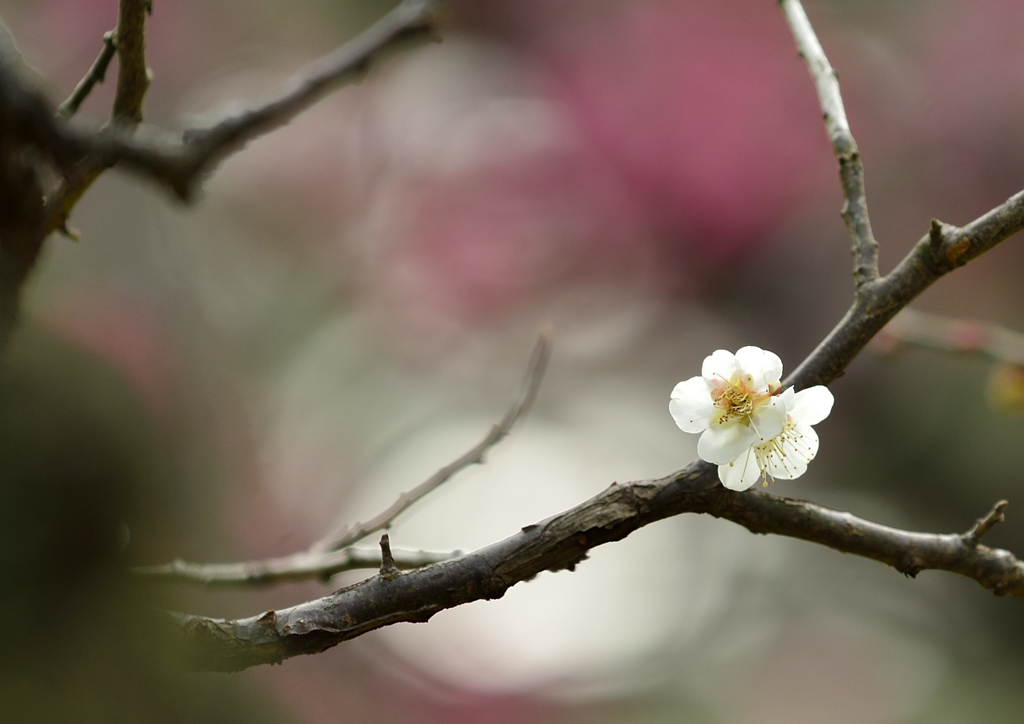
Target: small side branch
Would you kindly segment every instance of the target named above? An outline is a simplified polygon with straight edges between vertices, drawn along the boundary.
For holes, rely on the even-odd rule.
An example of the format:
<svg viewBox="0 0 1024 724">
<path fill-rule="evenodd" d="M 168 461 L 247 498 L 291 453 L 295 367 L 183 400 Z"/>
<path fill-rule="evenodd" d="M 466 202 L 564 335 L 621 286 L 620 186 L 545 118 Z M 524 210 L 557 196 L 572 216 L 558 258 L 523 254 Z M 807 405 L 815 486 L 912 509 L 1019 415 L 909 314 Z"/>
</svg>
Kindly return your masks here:
<svg viewBox="0 0 1024 724">
<path fill-rule="evenodd" d="M 353 548 L 346 549 L 319 554 L 303 552 L 287 556 L 247 562 L 200 564 L 176 560 L 167 564 L 134 568 L 132 573 L 149 580 L 217 586 L 257 586 L 311 580 L 327 581 L 343 571 L 378 568 L 383 564 L 380 550 Z M 460 552 L 440 552 L 399 550 L 392 551 L 391 565 L 402 570 L 417 568 L 456 557 Z"/>
<path fill-rule="evenodd" d="M 335 550 L 349 546 L 378 531 L 388 528 L 398 516 L 418 501 L 452 478 L 456 474 L 473 465 L 483 463 L 486 453 L 508 435 L 517 421 L 526 414 L 534 402 L 546 369 L 551 349 L 550 332 L 544 331 L 540 335 L 532 353 L 526 374 L 522 393 L 505 415 L 478 444 L 461 456 L 441 469 L 425 481 L 411 490 L 400 495 L 395 503 L 368 521 L 342 527 L 324 537 L 310 548 L 313 552 Z"/>
<path fill-rule="evenodd" d="M 857 145 L 850 129 L 839 87 L 837 72 L 831 66 L 799 0 L 780 0 L 780 5 L 796 42 L 800 56 L 804 59 L 815 85 L 833 153 L 837 159 L 844 200 L 842 215 L 851 237 L 854 262 L 854 280 L 858 289 L 878 279 L 878 244 L 871 229 L 864 184 L 864 170 Z"/>
<path fill-rule="evenodd" d="M 95 85 L 104 81 L 107 69 L 116 52 L 116 30 L 111 30 L 103 35 L 103 47 L 100 53 L 87 73 L 78 84 L 72 93 L 58 108 L 57 112 L 60 117 L 67 119 L 73 116 L 90 93 Z"/>
<path fill-rule="evenodd" d="M 976 521 L 970 530 L 960 536 L 961 541 L 965 546 L 976 547 L 981 537 L 998 524 L 1004 522 L 1005 518 L 1004 512 L 1010 503 L 1006 500 L 999 500 L 986 515 Z"/>
<path fill-rule="evenodd" d="M 389 527 L 400 514 L 465 468 L 483 462 L 486 452 L 507 436 L 518 420 L 526 414 L 535 400 L 550 357 L 551 333 L 545 329 L 539 336 L 531 356 L 521 394 L 503 418 L 478 445 L 408 492 L 402 494 L 394 504 L 367 522 L 338 528 L 304 551 L 283 557 L 236 563 L 201 564 L 176 560 L 167 564 L 136 568 L 133 573 L 147 578 L 210 585 L 267 585 L 288 581 L 316 579 L 326 580 L 337 573 L 347 570 L 380 567 L 381 573 L 391 575 L 398 569 L 416 568 L 456 557 L 462 552 L 445 553 L 420 551 L 391 551 L 388 534 L 384 534 L 380 542 L 381 553 L 349 547 L 354 543 Z"/>
</svg>

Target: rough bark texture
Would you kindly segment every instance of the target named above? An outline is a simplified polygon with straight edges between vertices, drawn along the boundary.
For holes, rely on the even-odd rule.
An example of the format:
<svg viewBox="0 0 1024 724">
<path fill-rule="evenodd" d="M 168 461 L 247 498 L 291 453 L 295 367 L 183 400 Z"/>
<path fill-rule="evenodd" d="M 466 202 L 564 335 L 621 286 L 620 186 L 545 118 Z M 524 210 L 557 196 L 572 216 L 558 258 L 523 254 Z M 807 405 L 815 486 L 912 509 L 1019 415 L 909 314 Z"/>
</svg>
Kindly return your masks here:
<svg viewBox="0 0 1024 724">
<path fill-rule="evenodd" d="M 929 568 L 969 576 L 996 593 L 1024 596 L 1024 565 L 1009 552 L 980 545 L 969 535 L 904 532 L 810 503 L 778 497 L 754 489 L 740 494 L 721 487 L 715 467 L 699 462 L 665 478 L 611 486 L 592 499 L 561 514 L 527 527 L 509 538 L 459 558 L 397 575 L 378 575 L 314 601 L 244 619 L 227 620 L 168 613 L 178 627 L 187 669 L 233 671 L 260 664 L 277 663 L 292 656 L 316 653 L 380 627 L 401 622 L 424 622 L 441 610 L 477 600 L 501 598 L 507 589 L 544 571 L 573 570 L 594 546 L 620 540 L 644 525 L 681 513 L 705 513 L 741 524 L 753 532 L 786 535 L 826 545 L 837 550 L 879 560 L 912 577 Z"/>
</svg>

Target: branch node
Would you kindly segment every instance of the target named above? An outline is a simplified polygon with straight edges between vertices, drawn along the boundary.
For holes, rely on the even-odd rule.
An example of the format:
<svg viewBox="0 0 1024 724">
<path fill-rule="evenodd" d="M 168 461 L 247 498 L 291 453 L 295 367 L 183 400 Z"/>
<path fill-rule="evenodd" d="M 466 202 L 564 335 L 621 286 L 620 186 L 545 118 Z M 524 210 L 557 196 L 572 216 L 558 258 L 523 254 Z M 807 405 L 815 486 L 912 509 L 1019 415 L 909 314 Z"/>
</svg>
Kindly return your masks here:
<svg viewBox="0 0 1024 724">
<path fill-rule="evenodd" d="M 389 534 L 384 533 L 380 540 L 382 560 L 379 572 L 381 577 L 387 580 L 391 580 L 399 574 L 399 570 L 396 566 L 390 546 Z"/>
<path fill-rule="evenodd" d="M 946 225 L 938 219 L 934 218 L 930 222 L 929 239 L 932 249 L 937 250 L 941 249 L 944 239 L 944 229 Z"/>
<path fill-rule="evenodd" d="M 924 568 L 924 563 L 920 556 L 914 551 L 908 551 L 901 559 L 895 567 L 903 574 L 911 578 L 915 578 Z"/>
<path fill-rule="evenodd" d="M 982 536 L 986 534 L 991 528 L 1005 520 L 1004 512 L 1010 503 L 1006 500 L 999 500 L 986 515 L 978 519 L 969 531 L 960 535 L 961 542 L 964 546 L 973 548 L 977 546 Z M 997 591 L 997 595 L 1001 595 Z"/>
</svg>

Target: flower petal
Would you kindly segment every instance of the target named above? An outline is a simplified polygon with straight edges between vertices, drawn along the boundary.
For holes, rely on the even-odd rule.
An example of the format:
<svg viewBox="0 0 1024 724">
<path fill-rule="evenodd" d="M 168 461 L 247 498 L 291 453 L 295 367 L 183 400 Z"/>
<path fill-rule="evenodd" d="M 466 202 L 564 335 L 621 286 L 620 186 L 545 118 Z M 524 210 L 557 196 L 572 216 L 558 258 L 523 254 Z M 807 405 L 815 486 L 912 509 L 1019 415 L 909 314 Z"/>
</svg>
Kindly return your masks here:
<svg viewBox="0 0 1024 724">
<path fill-rule="evenodd" d="M 752 414 L 750 426 L 756 435 L 755 444 L 761 444 L 780 434 L 786 426 L 787 412 L 785 402 L 778 397 L 772 397 L 756 407 Z"/>
<path fill-rule="evenodd" d="M 774 478 L 783 479 L 794 479 L 803 475 L 806 471 L 809 462 L 816 456 L 819 445 L 819 439 L 815 431 L 809 425 L 795 425 L 787 428 L 784 434 L 776 440 L 777 446 L 764 461 L 766 471 Z"/>
<path fill-rule="evenodd" d="M 702 367 L 702 376 L 708 383 L 719 387 L 721 382 L 728 381 L 737 371 L 737 365 L 735 356 L 732 353 L 725 350 L 717 350 L 712 354 L 705 358 Z"/>
<path fill-rule="evenodd" d="M 792 410 L 794 405 L 795 391 L 793 387 L 788 387 L 778 396 L 779 398 L 785 406 L 787 412 Z"/>
<path fill-rule="evenodd" d="M 698 455 L 705 461 L 720 465 L 726 464 L 734 461 L 743 454 L 746 450 L 758 441 L 758 436 L 751 428 L 736 422 L 723 424 L 713 424 L 704 431 L 698 442 Z"/>
<path fill-rule="evenodd" d="M 820 422 L 830 414 L 835 399 L 826 386 L 818 385 L 796 393 L 790 414 L 794 423 L 798 425 L 814 425 Z"/>
<path fill-rule="evenodd" d="M 669 410 L 677 425 L 685 432 L 694 433 L 702 432 L 708 428 L 716 411 L 707 382 L 701 377 L 694 377 L 677 384 L 672 392 L 669 406 Z"/>
<path fill-rule="evenodd" d="M 738 350 L 735 356 L 737 365 L 751 378 L 753 388 L 757 390 L 766 390 L 770 384 L 778 384 L 782 374 L 783 366 L 780 358 L 773 353 L 754 346 L 747 346 Z"/>
<path fill-rule="evenodd" d="M 756 483 L 761 477 L 761 471 L 758 466 L 753 448 L 748 448 L 747 452 L 735 461 L 727 464 L 720 465 L 718 469 L 719 479 L 726 488 L 737 491 L 743 491 L 748 489 Z"/>
</svg>

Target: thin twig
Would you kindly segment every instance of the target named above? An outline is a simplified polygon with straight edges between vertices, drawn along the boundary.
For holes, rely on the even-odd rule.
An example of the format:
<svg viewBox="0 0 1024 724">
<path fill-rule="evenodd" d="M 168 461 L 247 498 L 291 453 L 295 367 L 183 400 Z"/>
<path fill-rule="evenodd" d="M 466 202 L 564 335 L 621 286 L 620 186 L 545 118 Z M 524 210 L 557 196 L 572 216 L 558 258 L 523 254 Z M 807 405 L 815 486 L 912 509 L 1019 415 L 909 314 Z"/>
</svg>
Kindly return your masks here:
<svg viewBox="0 0 1024 724">
<path fill-rule="evenodd" d="M 972 528 L 960 536 L 961 541 L 965 546 L 976 547 L 980 539 L 990 530 L 996 525 L 1005 521 L 1005 511 L 1010 503 L 1006 500 L 999 500 L 986 515 L 976 521 Z"/>
<path fill-rule="evenodd" d="M 858 289 L 878 278 L 878 245 L 871 228 L 864 185 L 864 171 L 858 148 L 849 126 L 839 86 L 837 73 L 831 66 L 799 0 L 780 0 L 780 5 L 795 39 L 799 53 L 804 60 L 814 81 L 832 149 L 838 163 L 842 188 L 845 200 L 842 215 L 851 236 L 855 283 Z"/>
<path fill-rule="evenodd" d="M 380 549 L 345 548 L 341 550 L 315 554 L 305 551 L 287 556 L 246 562 L 201 564 L 185 562 L 179 559 L 167 564 L 134 568 L 132 572 L 137 575 L 159 581 L 225 586 L 256 586 L 308 580 L 327 581 L 336 574 L 350 570 L 379 568 L 382 562 Z M 412 569 L 450 559 L 461 553 L 399 550 L 393 552 L 393 564 L 399 569 Z"/>
<path fill-rule="evenodd" d="M 189 129 L 177 137 L 157 129 L 144 129 L 141 134 L 127 133 L 123 127 L 109 126 L 94 135 L 73 134 L 70 130 L 57 129 L 87 157 L 45 201 L 48 218 L 47 233 L 63 227 L 75 203 L 98 175 L 114 164 L 120 164 L 146 175 L 170 189 L 183 201 L 191 201 L 197 184 L 215 165 L 253 139 L 285 124 L 336 86 L 362 78 L 374 63 L 389 51 L 417 39 L 435 38 L 436 14 L 434 9 L 439 0 L 405 0 L 365 31 L 308 67 L 288 82 L 278 96 L 263 104 L 225 118 L 209 127 Z M 137 116 L 141 120 L 141 97 L 136 94 L 145 87 L 138 72 L 133 72 L 115 104 L 115 118 L 131 122 L 135 117 L 126 99 L 136 97 L 140 99 Z M 139 58 L 139 49 L 126 43 L 119 20 L 118 45 L 129 58 Z M 122 4 L 138 5 L 138 0 L 122 0 Z M 133 97 L 127 89 L 135 89 Z"/>
<path fill-rule="evenodd" d="M 942 352 L 979 355 L 995 361 L 1017 366 L 1024 366 L 1024 334 L 999 325 L 970 320 L 964 320 L 926 313 L 907 308 L 899 313 L 879 334 L 879 339 L 889 347 L 906 344 Z"/>
<path fill-rule="evenodd" d="M 189 190 L 200 175 L 222 159 L 240 148 L 248 141 L 285 124 L 340 83 L 354 81 L 363 77 L 381 54 L 413 39 L 436 38 L 436 0 L 404 0 L 398 6 L 354 39 L 314 63 L 288 82 L 283 93 L 272 101 L 222 120 L 211 127 L 186 131 L 183 136 L 185 146 L 182 166 L 187 169 L 188 178 L 170 179 L 176 191 L 184 198 L 189 197 Z"/>
<path fill-rule="evenodd" d="M 483 463 L 486 453 L 509 434 L 516 422 L 527 413 L 536 398 L 550 355 L 551 343 L 549 331 L 542 331 L 531 355 L 521 394 L 499 423 L 494 426 L 481 442 L 410 491 L 401 494 L 391 506 L 369 520 L 350 526 L 343 526 L 324 537 L 309 548 L 312 552 L 335 550 L 346 547 L 378 531 L 388 528 L 398 516 L 418 501 L 446 482 L 459 472 L 473 465 Z"/>
<path fill-rule="evenodd" d="M 78 84 L 70 96 L 58 107 L 57 114 L 61 117 L 67 119 L 73 116 L 90 93 L 95 85 L 104 81 L 107 69 L 116 52 L 116 30 L 111 30 L 103 35 L 103 47 L 98 56 L 86 74 Z"/>
<path fill-rule="evenodd" d="M 47 196 L 44 202 L 47 223 L 43 233 L 44 237 L 53 231 L 61 230 L 70 235 L 75 235 L 67 229 L 67 221 L 73 207 L 98 177 L 118 161 L 116 149 L 122 145 L 130 148 L 132 134 L 143 118 L 143 103 L 150 81 L 150 75 L 145 58 L 145 21 L 152 8 L 151 0 L 120 0 L 114 46 L 118 57 L 118 77 L 110 123 L 95 137 L 71 134 L 61 126 L 56 126 L 66 140 L 79 143 L 84 158 L 73 167 L 65 170 L 64 178 Z M 106 149 L 106 153 L 96 153 L 102 149 Z"/>
<path fill-rule="evenodd" d="M 550 356 L 551 332 L 545 329 L 539 336 L 530 358 L 521 394 L 502 419 L 479 444 L 416 487 L 400 496 L 393 505 L 367 522 L 339 528 L 312 545 L 308 550 L 282 557 L 235 563 L 202 564 L 176 560 L 171 563 L 133 569 L 137 575 L 164 580 L 212 585 L 266 585 L 287 581 L 315 579 L 326 580 L 338 572 L 359 568 L 373 568 L 387 564 L 378 552 L 352 548 L 352 544 L 378 531 L 388 528 L 399 515 L 462 470 L 474 464 L 482 463 L 487 452 L 508 435 L 515 423 L 527 413 L 536 398 Z M 461 553 L 439 553 L 420 551 L 395 551 L 390 565 L 401 569 L 414 568 L 448 559 Z M 391 551 L 385 535 L 380 549 Z"/>
</svg>

